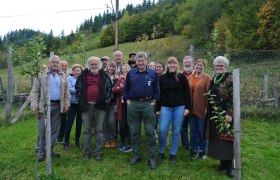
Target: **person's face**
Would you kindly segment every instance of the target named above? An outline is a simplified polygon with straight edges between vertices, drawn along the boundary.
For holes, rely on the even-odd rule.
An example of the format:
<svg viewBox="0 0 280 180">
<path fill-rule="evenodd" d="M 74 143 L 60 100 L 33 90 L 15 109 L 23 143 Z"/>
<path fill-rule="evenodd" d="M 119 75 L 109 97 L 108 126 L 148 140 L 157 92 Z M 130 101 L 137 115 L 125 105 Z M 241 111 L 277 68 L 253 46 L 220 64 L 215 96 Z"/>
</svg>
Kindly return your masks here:
<svg viewBox="0 0 280 180">
<path fill-rule="evenodd" d="M 74 69 L 72 73 L 73 73 L 74 77 L 78 77 L 81 73 L 81 71 L 82 71 L 80 67 L 78 67 L 74 68 Z"/>
<path fill-rule="evenodd" d="M 122 72 L 124 76 L 126 76 L 128 72 L 128 68 L 127 70 L 126 66 L 122 66 Z"/>
<path fill-rule="evenodd" d="M 192 60 L 188 59 L 184 61 L 184 71 L 189 72 L 191 72 L 193 69 L 193 64 Z"/>
<path fill-rule="evenodd" d="M 121 64 L 122 62 L 122 58 L 123 58 L 122 54 L 118 52 L 119 53 L 115 53 L 114 58 L 116 64 Z"/>
<path fill-rule="evenodd" d="M 196 62 L 195 68 L 196 72 L 200 73 L 204 71 L 205 67 L 203 63 L 202 62 L 198 62 L 197 64 Z"/>
<path fill-rule="evenodd" d="M 56 57 L 53 57 L 49 63 L 49 67 L 52 72 L 53 70 L 53 72 L 58 70 L 59 68 L 59 63 L 60 59 Z"/>
<path fill-rule="evenodd" d="M 154 70 L 155 70 L 155 64 L 156 63 L 152 62 L 147 66 L 150 68 Z"/>
<path fill-rule="evenodd" d="M 90 71 L 95 74 L 98 72 L 99 68 L 99 64 L 98 60 L 94 59 L 93 59 L 90 61 L 89 62 L 88 66 Z"/>
<path fill-rule="evenodd" d="M 135 56 L 137 55 L 132 55 L 131 54 L 130 59 L 135 61 Z"/>
<path fill-rule="evenodd" d="M 103 59 L 102 62 L 102 68 L 105 69 L 107 67 L 108 61 L 107 59 Z"/>
<path fill-rule="evenodd" d="M 60 62 L 59 64 L 59 68 L 62 72 L 66 73 L 68 66 L 66 62 Z"/>
<path fill-rule="evenodd" d="M 109 66 L 107 67 L 108 69 L 108 73 L 112 75 L 116 73 L 115 72 L 116 68 L 113 66 Z"/>
<path fill-rule="evenodd" d="M 156 70 L 157 75 L 158 74 L 162 74 L 164 71 L 164 67 L 159 63 L 157 63 L 155 68 Z"/>
<path fill-rule="evenodd" d="M 178 64 L 176 62 L 172 62 L 172 61 L 168 63 L 168 68 L 169 72 L 175 72 L 178 67 Z"/>
<path fill-rule="evenodd" d="M 146 68 L 147 62 L 144 57 L 138 57 L 140 58 L 136 59 L 136 64 L 140 71 L 144 71 Z"/>
<path fill-rule="evenodd" d="M 222 73 L 226 72 L 226 67 L 224 63 L 217 63 L 215 66 L 215 72 L 218 74 L 224 74 Z"/>
</svg>

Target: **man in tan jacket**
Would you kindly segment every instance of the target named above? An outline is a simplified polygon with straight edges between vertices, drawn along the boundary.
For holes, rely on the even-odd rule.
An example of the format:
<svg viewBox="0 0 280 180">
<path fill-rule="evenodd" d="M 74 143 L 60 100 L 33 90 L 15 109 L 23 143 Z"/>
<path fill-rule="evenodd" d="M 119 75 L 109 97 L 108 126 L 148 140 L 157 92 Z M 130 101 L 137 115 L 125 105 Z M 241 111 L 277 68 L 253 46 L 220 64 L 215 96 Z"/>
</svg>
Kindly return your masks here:
<svg viewBox="0 0 280 180">
<path fill-rule="evenodd" d="M 68 83 L 66 75 L 59 70 L 59 62 L 60 60 L 58 56 L 55 55 L 50 58 L 49 63 L 48 69 L 36 78 L 31 91 L 31 109 L 33 113 L 38 115 L 38 128 L 37 141 L 35 147 L 35 151 L 38 157 L 39 162 L 45 160 L 45 148 L 46 142 L 45 133 L 44 128 L 45 130 L 45 116 L 49 106 L 51 113 L 50 117 L 51 125 L 51 146 L 53 150 L 54 144 L 59 132 L 60 127 L 60 123 L 61 113 L 67 112 L 70 106 L 70 95 L 68 87 Z M 51 91 L 50 92 L 50 107 L 47 103 L 47 90 Z M 60 154 L 56 153 L 52 150 L 51 157 L 60 157 Z"/>
</svg>

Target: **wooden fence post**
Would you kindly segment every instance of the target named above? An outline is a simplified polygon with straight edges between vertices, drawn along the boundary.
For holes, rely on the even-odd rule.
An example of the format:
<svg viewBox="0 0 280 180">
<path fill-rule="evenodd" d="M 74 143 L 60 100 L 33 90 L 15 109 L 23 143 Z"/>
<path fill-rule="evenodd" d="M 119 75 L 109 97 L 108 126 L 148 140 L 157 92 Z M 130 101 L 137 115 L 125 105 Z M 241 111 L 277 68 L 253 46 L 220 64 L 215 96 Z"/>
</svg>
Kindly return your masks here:
<svg viewBox="0 0 280 180">
<path fill-rule="evenodd" d="M 266 102 L 268 98 L 268 74 L 265 74 L 264 77 L 264 101 L 266 104 Z"/>
<path fill-rule="evenodd" d="M 46 117 L 45 115 L 46 121 L 46 128 L 45 132 L 46 140 L 46 176 L 50 176 L 51 174 L 51 140 L 51 128 L 50 111 L 51 107 L 50 100 L 50 81 L 45 81 L 44 87 L 46 87 L 45 90 L 46 96 L 47 110 Z M 54 52 L 51 52 L 50 55 L 50 59 L 54 54 Z"/>
<path fill-rule="evenodd" d="M 240 142 L 241 134 L 240 114 L 240 82 L 239 69 L 234 69 L 233 74 L 233 108 L 234 112 L 233 116 L 234 122 L 234 178 L 235 180 L 239 180 L 242 179 L 242 175 L 241 158 L 241 140 Z"/>
<path fill-rule="evenodd" d="M 7 69 L 8 77 L 8 81 L 6 97 L 6 111 L 5 118 L 7 123 L 10 123 L 12 107 L 12 98 L 13 82 L 13 66 L 11 58 L 12 49 L 10 45 L 7 50 L 7 61 L 8 71 Z"/>
<path fill-rule="evenodd" d="M 275 108 L 278 109 L 279 107 L 279 101 L 278 86 L 278 78 L 279 77 L 275 76 L 274 81 L 274 96 L 275 102 L 274 100 L 275 104 Z"/>
<path fill-rule="evenodd" d="M 195 54 L 194 49 L 194 45 L 190 45 L 190 50 L 189 48 L 190 53 L 189 51 L 190 57 L 191 55 L 194 59 Z"/>
<path fill-rule="evenodd" d="M 13 79 L 14 87 L 14 93 L 12 94 L 17 95 L 18 93 L 17 79 L 15 78 Z"/>
</svg>

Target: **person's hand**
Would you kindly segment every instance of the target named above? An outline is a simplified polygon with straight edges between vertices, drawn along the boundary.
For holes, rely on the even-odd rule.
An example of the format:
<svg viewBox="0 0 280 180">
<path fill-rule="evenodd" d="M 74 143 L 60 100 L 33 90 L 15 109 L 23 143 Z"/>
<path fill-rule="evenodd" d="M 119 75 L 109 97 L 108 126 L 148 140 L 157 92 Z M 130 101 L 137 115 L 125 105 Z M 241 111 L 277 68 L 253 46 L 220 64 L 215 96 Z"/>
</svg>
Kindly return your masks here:
<svg viewBox="0 0 280 180">
<path fill-rule="evenodd" d="M 158 117 L 160 115 L 160 111 L 156 111 L 157 112 L 155 113 Z"/>
<path fill-rule="evenodd" d="M 32 109 L 32 113 L 37 114 L 38 113 L 38 109 L 36 108 L 37 109 Z"/>
<path fill-rule="evenodd" d="M 232 123 L 232 116 L 227 114 L 226 115 L 226 119 L 228 123 Z"/>
<path fill-rule="evenodd" d="M 130 100 L 126 100 L 127 105 L 130 105 L 131 101 L 130 103 Z"/>
<path fill-rule="evenodd" d="M 153 101 L 149 104 L 152 106 L 153 106 L 157 103 L 154 101 Z"/>
<path fill-rule="evenodd" d="M 189 114 L 189 110 L 187 109 L 185 109 L 184 114 L 184 116 L 187 116 Z"/>
<path fill-rule="evenodd" d="M 65 113 L 68 112 L 69 108 L 70 107 L 65 107 L 63 112 Z"/>
</svg>

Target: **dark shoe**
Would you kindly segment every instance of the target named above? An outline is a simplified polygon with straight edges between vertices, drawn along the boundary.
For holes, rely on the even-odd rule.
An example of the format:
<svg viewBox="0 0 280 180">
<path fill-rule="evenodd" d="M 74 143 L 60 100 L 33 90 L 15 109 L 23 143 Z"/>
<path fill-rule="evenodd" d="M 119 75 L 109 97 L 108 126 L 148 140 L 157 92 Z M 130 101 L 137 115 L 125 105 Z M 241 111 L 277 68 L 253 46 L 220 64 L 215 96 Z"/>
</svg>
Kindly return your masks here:
<svg viewBox="0 0 280 180">
<path fill-rule="evenodd" d="M 59 139 L 56 141 L 60 144 L 64 144 L 64 143 L 63 139 Z"/>
<path fill-rule="evenodd" d="M 156 163 L 154 159 L 149 159 L 148 162 L 148 164 L 152 170 L 154 170 L 158 167 L 156 167 Z"/>
<path fill-rule="evenodd" d="M 128 145 L 124 146 L 124 148 L 122 149 L 122 153 L 123 152 L 127 153 L 132 151 L 132 148 Z"/>
<path fill-rule="evenodd" d="M 70 148 L 69 144 L 64 144 L 64 149 L 65 151 L 69 151 L 70 149 Z"/>
<path fill-rule="evenodd" d="M 203 151 L 199 153 L 198 158 L 200 160 L 205 160 L 206 158 L 206 156 L 204 152 Z"/>
<path fill-rule="evenodd" d="M 82 148 L 82 145 L 79 143 L 75 143 L 75 146 L 78 148 Z"/>
<path fill-rule="evenodd" d="M 170 155 L 170 159 L 171 163 L 176 163 L 177 162 L 176 159 L 176 155 Z"/>
<path fill-rule="evenodd" d="M 134 166 L 135 165 L 141 161 L 141 158 L 140 158 L 136 156 L 134 156 L 131 161 L 130 164 L 130 166 Z"/>
<path fill-rule="evenodd" d="M 96 161 L 101 161 L 102 159 L 102 155 L 100 154 L 96 154 L 94 157 Z"/>
<path fill-rule="evenodd" d="M 227 169 L 227 174 L 229 178 L 233 178 L 234 176 L 233 170 L 234 169 L 231 168 Z"/>
<path fill-rule="evenodd" d="M 53 151 L 51 151 L 51 157 L 54 158 L 59 158 L 60 156 L 60 154 Z"/>
<path fill-rule="evenodd" d="M 163 161 L 165 158 L 164 153 L 159 153 L 159 159 L 158 157 L 159 161 Z"/>
<path fill-rule="evenodd" d="M 38 155 L 38 162 L 41 162 L 45 160 L 45 156 L 43 155 Z"/>
<path fill-rule="evenodd" d="M 191 150 L 191 153 L 190 154 L 192 159 L 196 159 L 198 155 L 196 151 L 195 150 Z"/>
<path fill-rule="evenodd" d="M 89 160 L 90 158 L 90 154 L 89 153 L 85 153 L 83 159 L 84 160 Z"/>
<path fill-rule="evenodd" d="M 121 145 L 123 144 L 119 145 L 116 147 L 117 150 L 122 151 L 123 151 L 123 150 L 125 147 L 125 145 Z"/>
</svg>

